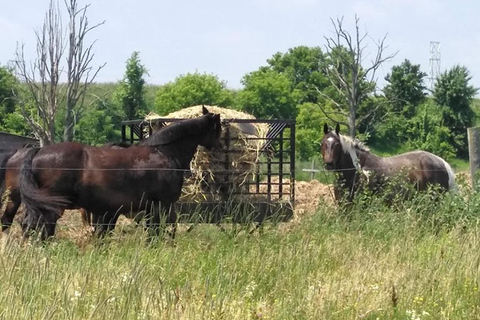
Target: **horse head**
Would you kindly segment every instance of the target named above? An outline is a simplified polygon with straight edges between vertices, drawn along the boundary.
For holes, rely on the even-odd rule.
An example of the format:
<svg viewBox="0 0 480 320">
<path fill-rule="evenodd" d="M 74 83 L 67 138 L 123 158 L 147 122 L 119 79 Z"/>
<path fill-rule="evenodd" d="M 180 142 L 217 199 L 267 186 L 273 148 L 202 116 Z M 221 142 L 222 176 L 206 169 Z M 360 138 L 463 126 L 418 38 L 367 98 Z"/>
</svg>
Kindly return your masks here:
<svg viewBox="0 0 480 320">
<path fill-rule="evenodd" d="M 202 105 L 202 110 L 203 116 L 208 122 L 207 128 L 208 128 L 206 133 L 201 140 L 199 144 L 203 146 L 208 150 L 219 148 L 221 145 L 221 138 L 220 140 L 222 128 L 221 127 L 220 114 L 215 114 L 211 113 Z"/>
<path fill-rule="evenodd" d="M 339 124 L 337 124 L 334 132 L 330 130 L 327 124 L 324 124 L 324 136 L 321 142 L 321 151 L 326 170 L 334 170 L 337 166 L 340 161 L 342 154 L 342 147 L 339 134 L 340 129 Z"/>
</svg>

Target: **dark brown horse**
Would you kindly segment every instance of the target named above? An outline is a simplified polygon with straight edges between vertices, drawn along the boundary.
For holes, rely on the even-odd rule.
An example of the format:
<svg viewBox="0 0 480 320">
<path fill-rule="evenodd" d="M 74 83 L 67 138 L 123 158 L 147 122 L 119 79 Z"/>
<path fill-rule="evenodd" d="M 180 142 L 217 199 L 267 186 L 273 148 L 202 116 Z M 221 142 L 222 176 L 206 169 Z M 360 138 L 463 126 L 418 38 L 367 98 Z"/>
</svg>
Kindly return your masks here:
<svg viewBox="0 0 480 320">
<path fill-rule="evenodd" d="M 22 165 L 20 183 L 21 196 L 26 208 L 26 215 L 22 225 L 24 232 L 32 230 L 41 230 L 43 239 L 54 235 L 56 222 L 64 209 L 81 207 L 91 212 L 96 233 L 101 236 L 106 232 L 113 229 L 119 215 L 142 211 L 147 212 L 147 225 L 158 234 L 162 216 L 166 217 L 166 223 L 176 223 L 176 215 L 172 206 L 180 197 L 184 173 L 189 170 L 190 163 L 199 145 L 209 148 L 219 147 L 220 143 L 221 124 L 219 115 L 210 113 L 204 108 L 204 116 L 176 123 L 156 132 L 135 146 L 125 149 L 115 149 L 92 147 L 72 142 L 66 142 L 30 150 Z"/>
<path fill-rule="evenodd" d="M 0 210 L 3 205 L 3 201 L 6 201 L 6 205 L 5 210 L 0 219 L 2 226 L 2 232 L 6 232 L 10 227 L 21 204 L 21 199 L 19 187 L 19 182 L 20 168 L 23 161 L 30 148 L 21 148 L 23 149 L 11 150 L 0 150 Z M 107 143 L 101 147 L 105 148 L 127 148 L 131 146 L 130 144 L 121 142 L 115 142 L 111 143 Z M 82 220 L 86 226 L 90 224 L 85 210 L 81 209 Z"/>
<path fill-rule="evenodd" d="M 324 136 L 321 143 L 321 150 L 326 170 L 336 172 L 337 180 L 335 184 L 335 199 L 340 202 L 345 195 L 347 201 L 353 200 L 355 193 L 361 186 L 365 185 L 373 191 L 377 191 L 383 187 L 389 178 L 399 175 L 403 175 L 407 182 L 412 183 L 415 188 L 421 191 L 435 185 L 446 191 L 456 188 L 454 172 L 447 162 L 434 154 L 424 151 L 414 151 L 390 157 L 380 157 L 372 154 L 366 146 L 361 143 L 339 133 L 340 129 L 338 123 L 334 132 L 330 131 L 328 125 L 324 124 Z"/>
</svg>

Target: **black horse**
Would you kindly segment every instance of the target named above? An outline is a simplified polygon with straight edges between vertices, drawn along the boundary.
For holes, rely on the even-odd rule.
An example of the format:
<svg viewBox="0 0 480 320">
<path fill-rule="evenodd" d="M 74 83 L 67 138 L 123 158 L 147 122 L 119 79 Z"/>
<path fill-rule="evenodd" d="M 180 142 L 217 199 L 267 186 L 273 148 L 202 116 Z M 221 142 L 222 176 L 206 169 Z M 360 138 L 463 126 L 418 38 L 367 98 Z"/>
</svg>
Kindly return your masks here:
<svg viewBox="0 0 480 320">
<path fill-rule="evenodd" d="M 366 146 L 361 143 L 339 133 L 340 129 L 338 123 L 334 132 L 330 131 L 328 125 L 324 124 L 324 136 L 321 143 L 322 156 L 326 169 L 335 172 L 337 176 L 337 180 L 335 184 L 335 199 L 340 202 L 345 195 L 347 201 L 353 200 L 356 191 L 362 186 L 366 185 L 370 190 L 377 191 L 382 188 L 389 179 L 397 175 L 403 176 L 406 181 L 412 184 L 419 191 L 426 190 L 428 186 L 437 185 L 443 190 L 448 191 L 456 188 L 454 172 L 447 162 L 434 154 L 424 151 L 414 151 L 390 157 L 380 157 L 372 154 Z"/>
<path fill-rule="evenodd" d="M 66 142 L 35 149 L 28 153 L 22 165 L 20 183 L 21 196 L 26 208 L 26 215 L 22 225 L 24 232 L 32 230 L 41 230 L 41 239 L 54 235 L 56 222 L 64 209 L 75 207 L 84 208 L 92 214 L 94 227 L 98 235 L 102 235 L 106 232 L 113 229 L 120 213 L 125 213 L 143 211 L 147 212 L 147 225 L 158 234 L 161 217 L 166 216 L 166 223 L 176 223 L 176 216 L 173 205 L 180 197 L 184 174 L 189 168 L 190 163 L 199 145 L 209 148 L 219 147 L 221 130 L 220 115 L 210 113 L 203 107 L 203 116 L 173 124 L 155 133 L 135 146 L 124 149 L 117 149 L 92 147 L 72 142 Z M 176 234 L 174 226 L 172 237 Z"/>
</svg>

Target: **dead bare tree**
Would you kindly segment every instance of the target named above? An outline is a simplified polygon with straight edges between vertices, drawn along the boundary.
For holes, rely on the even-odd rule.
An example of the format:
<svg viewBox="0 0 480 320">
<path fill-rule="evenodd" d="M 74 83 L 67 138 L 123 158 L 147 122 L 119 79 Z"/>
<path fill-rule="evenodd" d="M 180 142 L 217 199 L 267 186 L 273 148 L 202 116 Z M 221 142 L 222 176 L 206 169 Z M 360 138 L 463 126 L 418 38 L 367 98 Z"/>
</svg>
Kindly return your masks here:
<svg viewBox="0 0 480 320">
<path fill-rule="evenodd" d="M 61 12 L 57 1 L 51 0 L 47 11 L 42 29 L 35 31 L 37 45 L 36 58 L 33 63 L 27 63 L 24 52 L 25 45 L 18 46 L 15 55 L 15 64 L 19 78 L 27 85 L 28 99 L 19 99 L 23 116 L 42 145 L 55 143 L 55 120 L 61 106 L 65 104 L 66 112 L 64 123 L 64 140 L 72 140 L 74 132 L 74 119 L 73 112 L 74 108 L 83 105 L 83 99 L 86 89 L 93 81 L 98 73 L 106 64 L 101 65 L 91 73 L 93 69 L 90 65 L 94 56 L 92 49 L 95 42 L 84 48 L 85 36 L 91 31 L 105 22 L 89 27 L 86 15 L 88 5 L 78 10 L 76 0 L 64 0 L 70 20 L 67 31 L 63 29 Z M 66 58 L 67 71 L 65 84 L 60 82 L 63 71 L 61 64 L 66 48 L 64 43 L 66 31 L 69 35 L 68 54 Z"/>
<path fill-rule="evenodd" d="M 384 56 L 386 34 L 381 41 L 375 42 L 376 50 L 375 56 L 368 67 L 363 67 L 362 64 L 366 54 L 365 50 L 369 46 L 365 43 L 369 37 L 368 32 L 360 33 L 359 18 L 355 15 L 355 33 L 353 37 L 345 28 L 343 22 L 343 17 L 335 21 L 331 19 L 334 29 L 334 37 L 325 37 L 326 43 L 326 55 L 330 63 L 324 70 L 335 92 L 334 94 L 330 94 L 323 91 L 317 90 L 321 96 L 332 102 L 336 110 L 333 112 L 327 112 L 320 104 L 320 107 L 327 118 L 335 122 L 339 121 L 333 119 L 332 114 L 339 114 L 347 120 L 339 123 L 348 127 L 349 135 L 355 138 L 357 125 L 373 113 L 375 109 L 369 110 L 368 114 L 360 119 L 357 118 L 357 112 L 360 105 L 369 95 L 375 91 L 375 74 L 379 67 L 385 62 L 393 58 L 396 53 L 390 55 Z"/>
<path fill-rule="evenodd" d="M 90 26 L 86 15 L 89 4 L 79 10 L 77 0 L 64 0 L 70 20 L 69 25 L 69 45 L 67 61 L 67 77 L 66 100 L 66 108 L 64 124 L 63 141 L 72 141 L 74 136 L 74 128 L 75 124 L 74 111 L 75 105 L 80 109 L 83 105 L 84 99 L 87 87 L 93 82 L 99 72 L 105 65 L 105 63 L 94 70 L 91 66 L 91 63 L 94 57 L 93 48 L 95 42 L 84 48 L 84 40 L 87 34 L 94 29 L 103 24 L 106 21 Z"/>
<path fill-rule="evenodd" d="M 59 69 L 60 61 L 64 51 L 63 40 L 61 32 L 62 28 L 61 15 L 58 8 L 53 1 L 51 1 L 41 30 L 35 32 L 36 40 L 37 44 L 36 49 L 37 58 L 33 63 L 27 64 L 24 53 L 24 45 L 17 47 L 15 55 L 15 63 L 18 75 L 26 83 L 29 96 L 35 107 L 31 108 L 29 101 L 20 100 L 20 104 L 23 115 L 42 145 L 50 144 L 54 142 L 55 138 L 55 116 L 59 108 L 58 91 L 60 70 Z"/>
</svg>

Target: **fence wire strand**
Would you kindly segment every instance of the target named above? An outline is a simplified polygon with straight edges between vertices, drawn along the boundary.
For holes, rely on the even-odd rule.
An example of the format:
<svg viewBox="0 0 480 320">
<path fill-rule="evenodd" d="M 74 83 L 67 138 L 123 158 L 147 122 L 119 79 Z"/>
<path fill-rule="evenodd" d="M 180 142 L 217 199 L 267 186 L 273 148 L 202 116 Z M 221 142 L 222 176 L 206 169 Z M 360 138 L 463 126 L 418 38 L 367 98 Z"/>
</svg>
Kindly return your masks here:
<svg viewBox="0 0 480 320">
<path fill-rule="evenodd" d="M 166 171 L 187 172 L 191 172 L 191 169 L 162 168 L 102 168 L 98 167 L 84 168 L 69 168 L 47 167 L 36 167 L 32 170 L 47 170 L 70 171 Z M 358 169 L 354 168 L 338 169 L 314 169 L 315 171 L 308 170 L 302 172 L 312 173 L 310 172 L 318 173 L 322 172 L 329 173 L 351 171 L 369 171 L 384 170 L 384 168 L 377 167 L 379 168 Z M 423 172 L 437 172 L 444 171 L 444 169 L 415 169 L 416 171 Z M 11 169 L 20 171 L 21 167 L 1 167 L 0 165 L 0 169 L 4 169 L 7 170 Z M 279 174 L 269 173 L 273 176 Z"/>
</svg>

